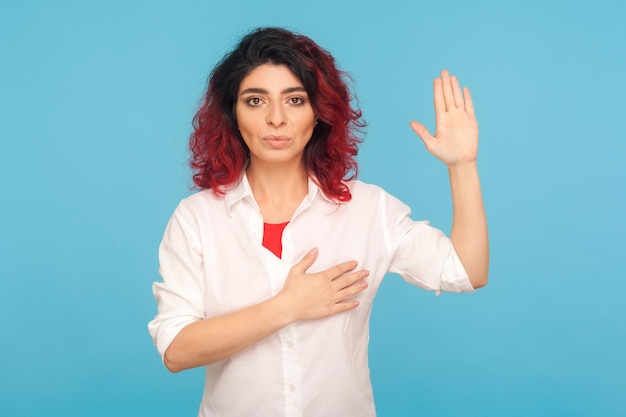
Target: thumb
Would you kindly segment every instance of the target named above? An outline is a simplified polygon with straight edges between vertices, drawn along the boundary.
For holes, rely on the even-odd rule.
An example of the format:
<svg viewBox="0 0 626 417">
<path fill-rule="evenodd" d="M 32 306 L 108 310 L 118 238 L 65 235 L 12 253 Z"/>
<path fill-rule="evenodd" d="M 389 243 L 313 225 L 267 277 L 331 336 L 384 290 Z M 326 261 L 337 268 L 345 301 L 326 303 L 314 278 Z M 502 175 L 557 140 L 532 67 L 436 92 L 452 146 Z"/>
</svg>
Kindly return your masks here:
<svg viewBox="0 0 626 417">
<path fill-rule="evenodd" d="M 294 269 L 304 274 L 308 268 L 311 267 L 317 258 L 318 254 L 318 248 L 314 248 L 308 252 L 299 262 L 292 267 Z"/>
<path fill-rule="evenodd" d="M 430 142 L 434 139 L 433 137 L 425 126 L 420 123 L 416 121 L 411 121 L 410 126 L 414 132 L 418 135 L 423 142 L 426 147 L 428 147 L 429 143 Z"/>
</svg>

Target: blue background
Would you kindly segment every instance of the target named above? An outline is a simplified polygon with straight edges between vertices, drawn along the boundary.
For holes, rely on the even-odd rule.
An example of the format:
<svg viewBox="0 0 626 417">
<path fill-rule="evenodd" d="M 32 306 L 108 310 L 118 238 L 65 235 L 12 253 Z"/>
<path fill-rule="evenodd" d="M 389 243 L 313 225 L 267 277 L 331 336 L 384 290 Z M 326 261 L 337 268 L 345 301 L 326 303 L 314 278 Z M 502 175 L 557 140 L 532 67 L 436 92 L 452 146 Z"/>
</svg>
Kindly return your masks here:
<svg viewBox="0 0 626 417">
<path fill-rule="evenodd" d="M 515 1 L 377 2 L 358 1 L 168 2 L 164 1 L 52 2 L 30 0 L 0 4 L 0 199 L 0 416 L 195 416 L 200 398 L 203 374 L 200 369 L 172 375 L 163 368 L 145 327 L 156 311 L 150 284 L 158 279 L 156 250 L 166 223 L 178 200 L 188 194 L 191 183 L 186 165 L 186 140 L 211 67 L 250 27 L 280 25 L 305 33 L 332 52 L 342 67 L 353 75 L 361 106 L 370 125 L 359 159 L 362 180 L 379 184 L 411 206 L 415 216 L 448 231 L 452 217 L 446 168 L 428 154 L 407 124 L 415 118 L 433 128 L 432 79 L 445 67 L 472 89 L 481 128 L 480 168 L 490 227 L 492 258 L 490 285 L 473 295 L 436 297 L 388 276 L 374 305 L 370 350 L 371 370 L 379 416 L 626 416 L 626 369 L 624 217 L 626 86 L 626 9 L 622 2 Z"/>
</svg>

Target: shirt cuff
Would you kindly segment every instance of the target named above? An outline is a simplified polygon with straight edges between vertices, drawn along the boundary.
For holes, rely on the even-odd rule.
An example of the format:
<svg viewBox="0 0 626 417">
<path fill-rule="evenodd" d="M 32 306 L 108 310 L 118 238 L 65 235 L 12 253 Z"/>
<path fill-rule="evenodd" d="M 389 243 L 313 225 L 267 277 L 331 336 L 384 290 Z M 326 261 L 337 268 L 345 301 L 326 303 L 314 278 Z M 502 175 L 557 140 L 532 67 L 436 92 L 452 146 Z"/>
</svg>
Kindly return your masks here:
<svg viewBox="0 0 626 417">
<path fill-rule="evenodd" d="M 447 262 L 445 262 L 441 275 L 440 289 L 434 292 L 438 296 L 442 291 L 458 293 L 467 292 L 473 292 L 475 291 L 463 266 L 460 259 L 451 245 L 450 248 L 450 252 L 448 256 Z"/>
</svg>

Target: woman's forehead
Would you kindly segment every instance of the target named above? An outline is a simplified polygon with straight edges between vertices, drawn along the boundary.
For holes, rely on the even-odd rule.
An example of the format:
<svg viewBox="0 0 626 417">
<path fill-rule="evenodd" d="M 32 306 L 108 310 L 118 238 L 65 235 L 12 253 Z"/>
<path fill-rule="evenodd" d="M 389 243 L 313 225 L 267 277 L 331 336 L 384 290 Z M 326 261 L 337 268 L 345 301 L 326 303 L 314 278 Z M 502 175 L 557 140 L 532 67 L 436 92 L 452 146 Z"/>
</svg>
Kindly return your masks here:
<svg viewBox="0 0 626 417">
<path fill-rule="evenodd" d="M 282 91 L 287 89 L 291 89 L 295 87 L 303 87 L 303 84 L 295 74 L 285 65 L 263 64 L 253 69 L 242 81 L 239 88 L 240 93 L 245 90 L 250 89 L 261 89 L 269 91 Z"/>
</svg>

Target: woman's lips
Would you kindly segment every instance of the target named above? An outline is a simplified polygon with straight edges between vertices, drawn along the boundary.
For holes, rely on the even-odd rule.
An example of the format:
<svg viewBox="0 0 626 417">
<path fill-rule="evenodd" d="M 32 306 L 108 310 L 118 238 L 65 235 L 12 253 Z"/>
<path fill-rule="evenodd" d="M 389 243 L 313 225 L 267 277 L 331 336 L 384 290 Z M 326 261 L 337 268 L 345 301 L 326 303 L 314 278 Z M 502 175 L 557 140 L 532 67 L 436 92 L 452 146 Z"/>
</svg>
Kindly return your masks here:
<svg viewBox="0 0 626 417">
<path fill-rule="evenodd" d="M 281 136 L 269 135 L 265 137 L 263 137 L 263 141 L 267 144 L 274 148 L 280 149 L 285 147 L 289 144 L 290 140 L 287 136 Z"/>
</svg>

